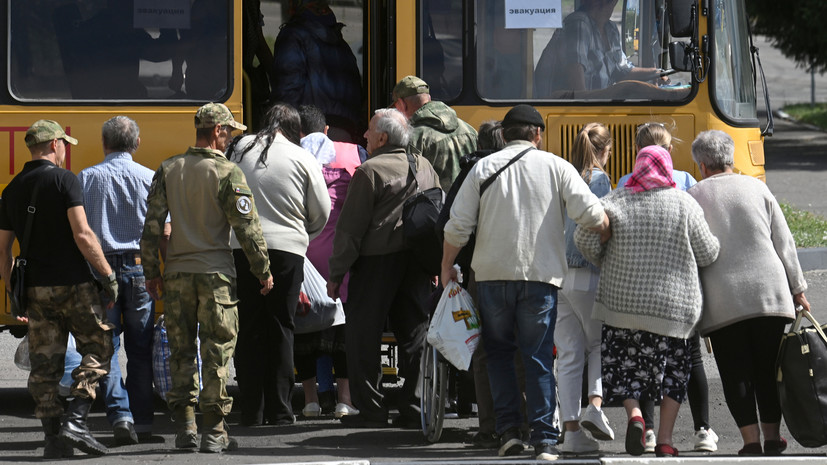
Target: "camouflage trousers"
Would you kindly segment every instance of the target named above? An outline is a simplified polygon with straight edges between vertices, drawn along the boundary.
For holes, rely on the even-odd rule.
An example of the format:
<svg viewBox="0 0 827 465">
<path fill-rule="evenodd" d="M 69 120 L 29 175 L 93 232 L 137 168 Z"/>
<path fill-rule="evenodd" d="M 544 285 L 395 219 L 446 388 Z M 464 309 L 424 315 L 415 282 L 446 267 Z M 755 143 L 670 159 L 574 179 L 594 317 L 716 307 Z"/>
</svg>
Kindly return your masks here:
<svg viewBox="0 0 827 465">
<path fill-rule="evenodd" d="M 236 280 L 220 273 L 188 273 L 179 272 L 164 274 L 164 305 L 165 321 L 170 349 L 170 370 L 173 388 L 167 393 L 168 406 L 174 411 L 179 407 L 196 404 L 197 398 L 202 413 L 208 412 L 228 416 L 232 407 L 232 398 L 227 394 L 226 383 L 229 376 L 229 361 L 234 352 L 238 330 L 238 316 L 236 290 Z M 199 396 L 199 384 L 196 357 L 196 338 L 200 339 L 202 388 Z"/>
<path fill-rule="evenodd" d="M 58 384 L 64 373 L 64 361 L 69 331 L 75 336 L 77 350 L 83 356 L 80 365 L 72 371 L 73 382 L 71 396 L 94 399 L 98 380 L 108 373 L 113 352 L 112 326 L 108 321 L 96 286 L 91 281 L 71 286 L 40 286 L 27 288 L 29 328 L 28 335 L 31 370 L 27 386 L 36 403 L 35 415 L 38 419 L 62 416 L 64 410 L 58 398 Z"/>
</svg>

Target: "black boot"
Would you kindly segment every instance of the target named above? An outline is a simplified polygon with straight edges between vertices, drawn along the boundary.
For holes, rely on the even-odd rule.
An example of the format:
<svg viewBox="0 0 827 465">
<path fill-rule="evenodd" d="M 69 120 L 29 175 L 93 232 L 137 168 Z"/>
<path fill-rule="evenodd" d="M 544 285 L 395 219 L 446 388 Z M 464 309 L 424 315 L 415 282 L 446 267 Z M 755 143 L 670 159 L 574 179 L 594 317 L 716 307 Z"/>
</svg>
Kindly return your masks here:
<svg viewBox="0 0 827 465">
<path fill-rule="evenodd" d="M 63 426 L 60 429 L 59 437 L 65 442 L 75 447 L 88 454 L 95 455 L 103 455 L 108 452 L 107 448 L 93 437 L 89 431 L 86 422 L 87 416 L 92 404 L 93 400 L 89 398 L 85 398 L 75 397 L 70 401 Z"/>
<path fill-rule="evenodd" d="M 45 445 L 43 459 L 56 459 L 72 457 L 74 452 L 72 446 L 61 441 L 58 435 L 61 426 L 59 417 L 42 418 L 41 420 L 45 436 Z"/>
</svg>

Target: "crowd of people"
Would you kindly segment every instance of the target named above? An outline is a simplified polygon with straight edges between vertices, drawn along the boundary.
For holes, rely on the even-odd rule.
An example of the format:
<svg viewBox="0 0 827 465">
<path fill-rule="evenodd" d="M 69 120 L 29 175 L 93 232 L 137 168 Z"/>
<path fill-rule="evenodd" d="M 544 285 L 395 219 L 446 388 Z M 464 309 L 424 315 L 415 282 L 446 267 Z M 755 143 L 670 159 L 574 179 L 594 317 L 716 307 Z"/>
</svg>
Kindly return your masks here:
<svg viewBox="0 0 827 465">
<path fill-rule="evenodd" d="M 85 421 L 100 383 L 117 444 L 135 444 L 152 436 L 151 352 L 154 302 L 163 299 L 173 385 L 165 397 L 176 429 L 175 448 L 217 452 L 238 448 L 226 422 L 234 400 L 227 392 L 230 358 L 236 369 L 242 427 L 295 423 L 291 399 L 297 379 L 303 385 L 306 418 L 331 413 L 346 427 L 420 427 L 417 383 L 432 294 L 457 277 L 457 263 L 480 312 L 483 338 L 471 364 L 480 426 L 473 443 L 507 457 L 522 454 L 528 444 L 538 460 L 556 460 L 560 454 L 594 453 L 617 435 L 602 410 L 605 404 L 622 404 L 626 411 L 625 450 L 632 455 L 678 456 L 672 433 L 681 403 L 689 397 L 695 429 L 695 450 L 716 451 L 717 437 L 709 423 L 706 377 L 701 359 L 701 336 L 711 340 L 727 403 L 745 443 L 738 455 L 778 455 L 786 449 L 773 373 L 774 352 L 797 307 L 810 309 L 793 240 L 777 202 L 762 182 L 733 172 L 734 141 L 722 131 L 704 131 L 692 142 L 692 155 L 703 180 L 672 168 L 670 128 L 653 121 L 637 128 L 635 169 L 614 187 L 605 169 L 613 147 L 611 132 L 599 122 L 584 125 L 574 142 L 569 162 L 542 149 L 545 121 L 534 107 L 517 104 L 499 121 L 485 122 L 477 132 L 444 103 L 431 100 L 427 82 L 408 75 L 393 88 L 393 106 L 375 111 L 364 134 L 366 148 L 329 134 L 324 112 L 312 105 L 273 104 L 259 132 L 233 138 L 244 127 L 222 103 L 205 104 L 195 113 L 195 145 L 163 162 L 154 173 L 132 160 L 140 144 L 138 125 L 122 115 L 102 124 L 103 162 L 76 175 L 61 168 L 68 144 L 77 144 L 55 120 L 35 121 L 24 137 L 33 158 L 4 190 L 0 207 L 0 275 L 9 283 L 14 239 L 27 243 L 26 307 L 32 371 L 28 382 L 45 435 L 45 459 L 67 458 L 75 449 L 101 456 L 108 449 L 91 435 Z M 417 192 L 440 186 L 448 195 L 437 226 L 443 238 L 440 276 L 430 276 L 406 245 L 400 225 L 403 204 Z M 344 302 L 346 322 L 317 332 L 295 334 L 294 316 L 308 265 L 325 278 L 328 296 Z M 402 386 L 393 418 L 382 388 L 381 340 L 387 328 L 395 333 Z M 125 384 L 116 358 L 122 332 L 128 361 Z M 654 425 L 654 403 L 660 402 L 659 426 Z"/>
</svg>

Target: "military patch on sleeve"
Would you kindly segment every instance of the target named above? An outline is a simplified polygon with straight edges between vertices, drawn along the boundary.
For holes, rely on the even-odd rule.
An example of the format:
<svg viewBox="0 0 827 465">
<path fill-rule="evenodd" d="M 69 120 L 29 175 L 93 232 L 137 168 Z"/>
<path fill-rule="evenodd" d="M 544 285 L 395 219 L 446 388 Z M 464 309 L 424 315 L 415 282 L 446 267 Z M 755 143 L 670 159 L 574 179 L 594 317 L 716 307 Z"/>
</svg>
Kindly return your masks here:
<svg viewBox="0 0 827 465">
<path fill-rule="evenodd" d="M 249 214 L 252 210 L 252 202 L 249 196 L 239 196 L 236 201 L 236 207 L 239 213 L 245 215 Z"/>
</svg>

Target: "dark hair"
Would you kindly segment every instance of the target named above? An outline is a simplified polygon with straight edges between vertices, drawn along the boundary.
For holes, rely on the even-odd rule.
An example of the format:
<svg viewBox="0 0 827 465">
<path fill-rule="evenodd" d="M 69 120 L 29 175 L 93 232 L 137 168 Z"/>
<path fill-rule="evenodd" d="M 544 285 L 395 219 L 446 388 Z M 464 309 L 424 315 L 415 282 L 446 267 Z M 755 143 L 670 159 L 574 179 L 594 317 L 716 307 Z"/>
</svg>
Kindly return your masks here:
<svg viewBox="0 0 827 465">
<path fill-rule="evenodd" d="M 301 121 L 301 132 L 306 135 L 317 132 L 322 133 L 326 125 L 326 121 L 324 113 L 317 107 L 313 105 L 301 105 L 298 109 Z"/>
<path fill-rule="evenodd" d="M 291 105 L 286 103 L 275 103 L 266 114 L 266 124 L 255 136 L 254 140 L 244 148 L 242 152 L 236 156 L 234 149 L 238 142 L 242 138 L 238 137 L 232 141 L 227 150 L 227 157 L 232 160 L 237 158 L 237 162 L 240 162 L 247 153 L 260 142 L 264 146 L 259 157 L 259 162 L 266 165 L 266 161 L 268 153 L 277 133 L 280 133 L 292 143 L 300 147 L 300 142 L 301 118 L 298 111 Z"/>
<path fill-rule="evenodd" d="M 539 126 L 528 124 L 520 124 L 518 125 L 511 125 L 503 128 L 503 137 L 506 142 L 509 142 L 517 140 L 525 140 L 530 142 L 534 140 L 535 135 Z"/>
<path fill-rule="evenodd" d="M 503 138 L 503 128 L 500 121 L 486 121 L 479 126 L 477 148 L 480 150 L 492 150 L 497 151 L 501 149 L 505 146 L 505 141 Z"/>
<path fill-rule="evenodd" d="M 214 127 L 209 127 L 205 128 L 196 128 L 196 137 L 199 139 L 207 139 L 212 136 L 211 135 L 214 129 Z"/>
</svg>

